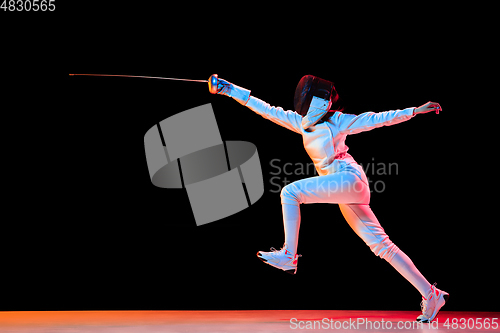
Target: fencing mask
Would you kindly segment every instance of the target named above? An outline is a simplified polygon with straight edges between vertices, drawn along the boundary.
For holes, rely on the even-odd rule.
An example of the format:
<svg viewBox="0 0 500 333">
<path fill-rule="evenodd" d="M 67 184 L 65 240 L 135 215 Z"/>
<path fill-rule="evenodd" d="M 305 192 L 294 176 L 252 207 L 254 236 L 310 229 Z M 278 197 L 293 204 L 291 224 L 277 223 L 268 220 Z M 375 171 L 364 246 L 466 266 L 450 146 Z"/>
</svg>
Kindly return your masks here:
<svg viewBox="0 0 500 333">
<path fill-rule="evenodd" d="M 338 95 L 332 82 L 322 79 L 312 75 L 305 75 L 300 80 L 296 88 L 294 98 L 294 105 L 295 111 L 303 116 L 302 126 L 305 130 L 316 124 L 330 109 L 332 102 L 336 102 L 338 98 Z"/>
</svg>

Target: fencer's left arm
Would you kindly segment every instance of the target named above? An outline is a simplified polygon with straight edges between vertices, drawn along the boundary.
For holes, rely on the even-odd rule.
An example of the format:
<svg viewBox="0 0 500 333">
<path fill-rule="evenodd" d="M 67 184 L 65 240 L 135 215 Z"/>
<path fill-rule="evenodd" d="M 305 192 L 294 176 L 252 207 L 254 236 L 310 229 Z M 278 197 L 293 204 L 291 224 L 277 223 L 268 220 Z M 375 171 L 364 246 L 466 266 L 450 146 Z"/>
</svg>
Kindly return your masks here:
<svg viewBox="0 0 500 333">
<path fill-rule="evenodd" d="M 388 111 L 376 113 L 372 112 L 366 112 L 359 115 L 344 114 L 340 112 L 336 112 L 332 118 L 339 127 L 339 132 L 349 134 L 354 134 L 380 127 L 392 125 L 406 121 L 419 114 L 429 113 L 435 111 L 437 115 L 442 109 L 439 103 L 429 101 L 417 108 L 408 108 L 401 110 Z"/>
<path fill-rule="evenodd" d="M 331 120 L 339 126 L 339 132 L 347 134 L 354 134 L 370 130 L 384 126 L 388 126 L 400 123 L 411 119 L 414 115 L 415 107 L 400 110 L 396 110 L 374 113 L 376 112 L 366 112 L 359 115 L 347 114 L 336 111 Z"/>
</svg>

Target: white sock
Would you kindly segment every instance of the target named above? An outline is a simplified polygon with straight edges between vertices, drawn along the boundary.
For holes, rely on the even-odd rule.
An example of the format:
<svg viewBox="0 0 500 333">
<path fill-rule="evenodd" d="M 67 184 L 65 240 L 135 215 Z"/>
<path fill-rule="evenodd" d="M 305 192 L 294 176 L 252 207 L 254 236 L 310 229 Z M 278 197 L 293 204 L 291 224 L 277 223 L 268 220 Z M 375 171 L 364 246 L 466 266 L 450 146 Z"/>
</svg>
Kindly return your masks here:
<svg viewBox="0 0 500 333">
<path fill-rule="evenodd" d="M 283 221 L 284 225 L 285 241 L 288 247 L 288 250 L 292 252 L 294 255 L 297 254 L 298 240 L 301 216 L 300 215 L 300 208 L 298 205 L 282 204 Z"/>
<path fill-rule="evenodd" d="M 390 262 L 391 265 L 407 280 L 418 290 L 423 297 L 427 298 L 430 292 L 431 285 L 419 271 L 411 260 L 403 251 L 399 250 L 394 256 Z"/>
</svg>

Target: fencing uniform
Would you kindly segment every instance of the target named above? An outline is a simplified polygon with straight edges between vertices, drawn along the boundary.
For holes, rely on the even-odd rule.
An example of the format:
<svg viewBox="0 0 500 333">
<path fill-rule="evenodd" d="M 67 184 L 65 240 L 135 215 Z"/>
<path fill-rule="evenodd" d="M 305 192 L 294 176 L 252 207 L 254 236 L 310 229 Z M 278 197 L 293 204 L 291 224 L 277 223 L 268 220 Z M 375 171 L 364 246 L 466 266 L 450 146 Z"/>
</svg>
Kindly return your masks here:
<svg viewBox="0 0 500 333">
<path fill-rule="evenodd" d="M 357 115 L 346 114 L 336 111 L 329 120 L 304 129 L 302 125 L 302 116 L 293 111 L 285 111 L 280 107 L 274 107 L 250 95 L 245 105 L 257 114 L 302 136 L 305 149 L 314 164 L 319 176 L 307 178 L 286 185 L 281 192 L 281 199 L 285 232 L 285 242 L 292 258 L 296 254 L 300 224 L 300 204 L 315 203 L 337 203 L 345 219 L 354 231 L 376 255 L 386 260 L 420 291 L 423 296 L 427 296 L 431 286 L 416 268 L 413 263 L 389 238 L 369 206 L 370 198 L 370 189 L 365 173 L 349 153 L 345 141 L 347 135 L 354 134 L 380 127 L 396 124 L 411 119 L 415 108 L 382 112 L 378 113 L 368 112 Z"/>
<path fill-rule="evenodd" d="M 346 135 L 370 130 L 378 127 L 400 123 L 413 117 L 413 108 L 377 113 L 370 112 L 364 113 L 359 116 L 337 112 L 327 121 L 311 127 L 306 130 L 301 126 L 302 116 L 292 111 L 285 111 L 279 107 L 273 107 L 257 98 L 251 96 L 246 106 L 263 117 L 297 133 L 302 135 L 305 149 L 315 166 L 319 176 L 303 179 L 289 184 L 281 190 L 281 203 L 290 207 L 283 207 L 285 224 L 290 223 L 300 225 L 300 214 L 299 205 L 310 203 L 337 203 L 350 226 L 365 242 L 375 254 L 390 262 L 399 249 L 391 242 L 370 208 L 370 191 L 366 175 L 361 167 L 348 152 L 348 148 L 345 144 Z M 292 253 L 296 253 L 297 240 L 293 239 L 287 239 L 287 243 Z M 291 217 L 297 222 L 288 221 Z M 296 232 L 293 238 L 299 238 Z"/>
<path fill-rule="evenodd" d="M 262 261 L 294 275 L 297 270 L 297 246 L 301 219 L 300 212 L 300 204 L 315 203 L 337 203 L 344 217 L 353 230 L 366 244 L 374 254 L 386 260 L 422 294 L 422 314 L 416 320 L 428 323 L 433 320 L 448 298 L 449 294 L 432 286 L 419 271 L 409 257 L 390 240 L 369 206 L 370 198 L 369 184 L 363 170 L 348 152 L 345 142 L 347 135 L 354 134 L 380 127 L 397 124 L 408 120 L 415 116 L 415 108 L 374 113 L 368 112 L 357 115 L 345 114 L 337 110 L 327 121 L 321 121 L 321 117 L 329 110 L 336 97 L 336 92 L 331 82 L 310 76 L 304 76 L 297 86 L 294 103 L 299 112 L 284 110 L 280 107 L 271 106 L 263 101 L 250 95 L 250 91 L 220 79 L 217 93 L 231 97 L 261 116 L 302 136 L 304 147 L 314 164 L 319 176 L 307 178 L 289 184 L 281 190 L 281 198 L 285 236 L 285 243 L 281 251 L 271 248 L 272 252 L 259 251 L 257 255 Z"/>
</svg>

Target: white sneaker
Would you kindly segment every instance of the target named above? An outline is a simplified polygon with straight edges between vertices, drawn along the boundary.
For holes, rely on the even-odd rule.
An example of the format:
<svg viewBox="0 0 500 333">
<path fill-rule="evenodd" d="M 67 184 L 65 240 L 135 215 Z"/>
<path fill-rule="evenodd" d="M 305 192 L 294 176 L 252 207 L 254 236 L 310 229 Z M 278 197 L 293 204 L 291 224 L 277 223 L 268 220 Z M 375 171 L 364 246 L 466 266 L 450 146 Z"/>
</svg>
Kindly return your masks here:
<svg viewBox="0 0 500 333">
<path fill-rule="evenodd" d="M 259 251 L 257 255 L 259 259 L 268 264 L 279 269 L 281 269 L 290 274 L 295 274 L 297 269 L 297 265 L 298 257 L 301 257 L 301 255 L 295 254 L 288 250 L 287 245 L 286 243 L 279 251 L 272 247 L 271 252 L 267 252 Z"/>
<path fill-rule="evenodd" d="M 437 315 L 442 306 L 446 303 L 449 297 L 448 293 L 443 291 L 436 288 L 436 282 L 431 286 L 431 290 L 427 298 L 422 297 L 421 307 L 422 311 L 422 315 L 419 315 L 416 320 L 417 322 L 428 323 L 432 321 Z"/>
</svg>

